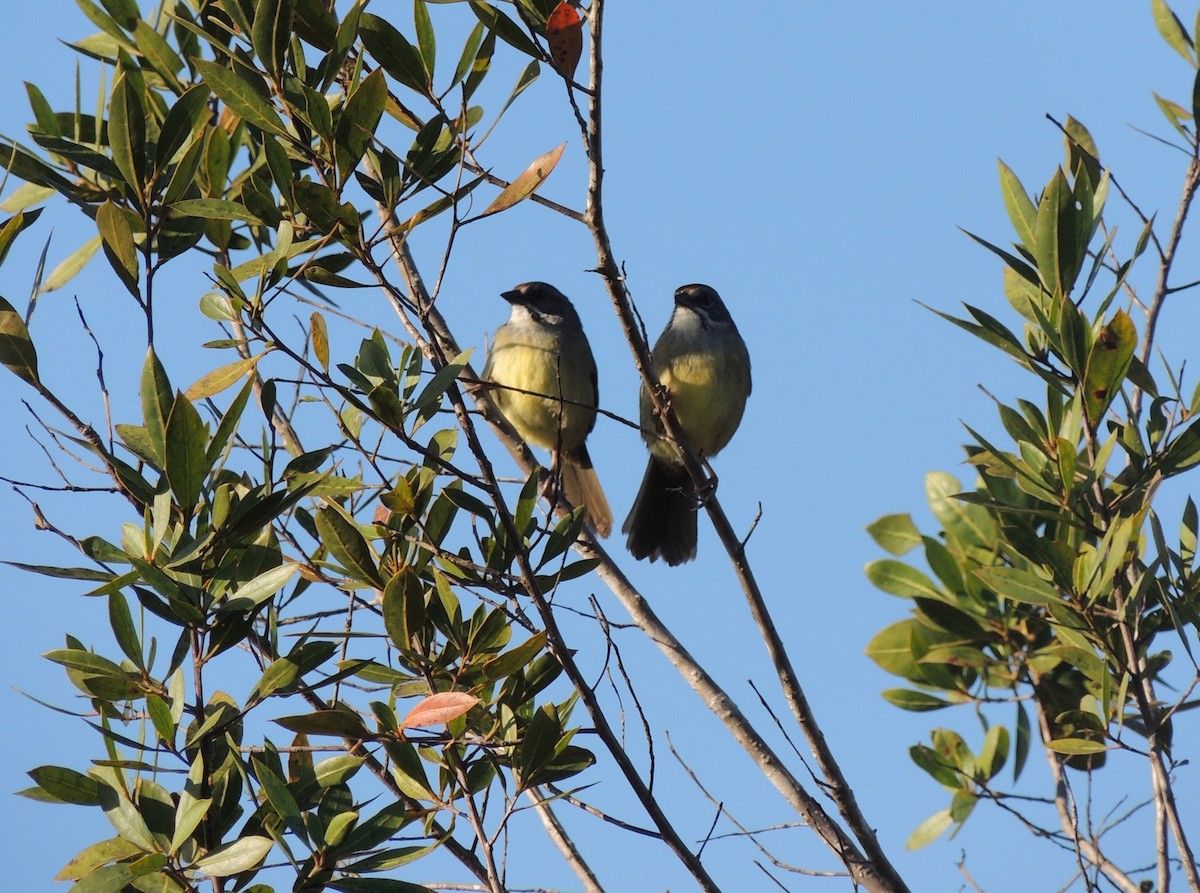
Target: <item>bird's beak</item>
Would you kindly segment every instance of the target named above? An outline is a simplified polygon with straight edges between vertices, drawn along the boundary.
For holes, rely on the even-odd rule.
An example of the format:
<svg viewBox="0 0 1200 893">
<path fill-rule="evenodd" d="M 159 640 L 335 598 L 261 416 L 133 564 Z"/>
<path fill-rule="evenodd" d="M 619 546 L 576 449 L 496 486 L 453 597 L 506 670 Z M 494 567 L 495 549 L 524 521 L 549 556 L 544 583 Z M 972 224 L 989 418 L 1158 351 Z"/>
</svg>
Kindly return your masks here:
<svg viewBox="0 0 1200 893">
<path fill-rule="evenodd" d="M 501 293 L 501 297 L 503 298 L 511 304 L 520 303 L 523 296 L 522 293 L 516 290 L 512 290 Z"/>
</svg>

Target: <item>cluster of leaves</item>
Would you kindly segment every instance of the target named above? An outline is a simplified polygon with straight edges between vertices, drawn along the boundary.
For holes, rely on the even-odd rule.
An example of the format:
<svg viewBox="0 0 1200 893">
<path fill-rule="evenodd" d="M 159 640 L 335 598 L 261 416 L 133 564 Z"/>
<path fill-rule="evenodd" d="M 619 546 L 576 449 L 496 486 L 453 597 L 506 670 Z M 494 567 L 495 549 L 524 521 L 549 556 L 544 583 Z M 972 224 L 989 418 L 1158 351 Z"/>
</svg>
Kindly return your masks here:
<svg viewBox="0 0 1200 893">
<path fill-rule="evenodd" d="M 913 602 L 912 617 L 882 630 L 867 649 L 878 665 L 913 686 L 884 692 L 887 699 L 905 709 L 922 711 L 969 703 L 983 719 L 986 735 L 977 754 L 954 731 L 935 729 L 931 746 L 913 746 L 913 761 L 954 795 L 950 806 L 919 826 L 909 846 L 921 846 L 967 819 L 978 800 L 998 795 L 997 776 L 1012 753 L 1014 779 L 1021 774 L 1035 734 L 1062 766 L 1097 771 L 1113 749 L 1169 753 L 1174 703 L 1158 702 L 1152 694 L 1172 656 L 1159 639 L 1167 632 L 1189 652 L 1199 615 L 1200 579 L 1195 572 L 1197 509 L 1189 499 L 1176 542 L 1169 541 L 1153 505 L 1161 484 L 1200 463 L 1200 426 L 1190 420 L 1200 407 L 1200 392 L 1189 401 L 1162 393 L 1140 357 L 1134 322 L 1117 303 L 1133 292 L 1126 278 L 1151 237 L 1153 221 L 1147 221 L 1127 260 L 1116 261 L 1114 230 L 1103 225 L 1102 214 L 1110 181 L 1087 129 L 1069 118 L 1063 127 L 1068 157 L 1039 194 L 1031 197 L 1008 166 L 999 165 L 1003 198 L 1017 237 L 1012 251 L 976 239 L 1004 260 L 1004 294 L 1025 325 L 1020 336 L 980 308 L 967 306 L 968 319 L 943 316 L 1014 359 L 1044 385 L 1044 398 L 997 405 L 1002 428 L 1012 443 L 999 445 L 971 429 L 966 461 L 979 473 L 975 487 L 963 493 L 952 475 L 931 474 L 926 483 L 928 502 L 941 527 L 935 536 L 921 534 L 908 514 L 884 516 L 868 528 L 878 544 L 894 556 L 868 564 L 867 575 L 878 588 Z M 1015 722 L 988 727 L 986 706 L 1005 701 L 1015 703 Z M 900 557 L 920 547 L 933 578 Z"/>
<path fill-rule="evenodd" d="M 115 71 L 97 114 L 58 111 L 30 84 L 35 151 L 11 142 L 0 147 L 0 163 L 26 183 L 5 204 L 15 215 L 0 225 L 0 259 L 50 196 L 62 196 L 94 220 L 97 233 L 57 271 L 58 284 L 100 250 L 146 317 L 149 350 L 141 378 L 141 421 L 115 426 L 115 441 L 78 420 L 76 443 L 96 455 L 135 514 L 115 543 L 101 533 L 75 539 L 90 567 L 24 566 L 30 571 L 92 584 L 88 596 L 106 598 L 119 657 L 110 660 L 76 637 L 50 655 L 87 699 L 106 752 L 87 773 L 53 765 L 34 770 L 29 797 L 101 807 L 118 835 L 86 848 L 61 874 L 84 890 L 190 891 L 202 875 L 247 887 L 274 847 L 295 867 L 295 890 L 423 890 L 380 876 L 444 844 L 475 874 L 486 877 L 476 855 L 453 836 L 464 815 L 480 836 L 491 796 L 506 804 L 491 821 L 502 828 L 517 794 L 571 777 L 595 760 L 572 741 L 573 695 L 554 700 L 549 690 L 563 668 L 518 597 L 542 597 L 594 565 L 566 558 L 583 525 L 579 512 L 546 529 L 536 514 L 538 483 L 531 479 L 511 510 L 455 464 L 458 430 L 420 431 L 453 404 L 468 357 L 426 357 L 409 344 L 395 357 L 381 331 L 364 339 L 353 363 L 332 363 L 323 314 L 313 313 L 306 345 L 291 346 L 272 332 L 268 309 L 290 286 L 352 287 L 352 264 L 404 307 L 412 299 L 385 279 L 375 251 L 393 252 L 416 227 L 449 210 L 458 226 L 504 210 L 532 194 L 562 152 L 547 153 L 470 220 L 459 209 L 488 178 L 475 161 L 484 109 L 471 103 L 500 44 L 532 57 L 499 114 L 537 77 L 551 2 L 520 0 L 521 25 L 493 3 L 467 0 L 476 19 L 449 80 L 435 88 L 437 43 L 425 0 L 414 0 L 414 39 L 357 3 L 341 18 L 321 0 L 218 0 L 169 4 L 158 22 L 145 21 L 133 0 L 76 1 L 100 32 L 73 46 Z M 209 345 L 240 354 L 184 391 L 174 389 L 154 346 L 153 280 L 164 263 L 196 249 L 213 257 L 214 290 L 200 307 L 228 336 Z M 287 357 L 338 426 L 332 446 L 305 452 L 272 383 L 258 373 L 264 356 Z M 70 413 L 44 382 L 27 321 L 7 301 L 0 305 L 0 360 L 55 406 Z M 215 660 L 254 660 L 258 678 L 242 698 L 203 689 Z M 402 462 L 384 463 L 363 443 L 369 436 L 393 438 L 409 452 Z M 389 118 L 413 134 L 405 151 L 390 149 L 380 130 Z M 331 737 L 343 752 L 315 763 L 310 740 Z M 270 429 L 254 438 L 246 411 L 255 396 Z M 266 736 L 268 719 L 295 735 L 285 752 Z M 460 549 L 444 545 L 453 528 L 475 533 Z M 397 834 L 415 823 L 420 846 L 398 846 Z M 339 613 L 346 621 L 336 633 L 320 630 L 320 619 Z M 223 410 L 213 399 L 241 383 Z M 173 643 L 164 660 L 157 645 L 163 634 Z M 412 732 L 444 723 L 445 732 Z"/>
</svg>

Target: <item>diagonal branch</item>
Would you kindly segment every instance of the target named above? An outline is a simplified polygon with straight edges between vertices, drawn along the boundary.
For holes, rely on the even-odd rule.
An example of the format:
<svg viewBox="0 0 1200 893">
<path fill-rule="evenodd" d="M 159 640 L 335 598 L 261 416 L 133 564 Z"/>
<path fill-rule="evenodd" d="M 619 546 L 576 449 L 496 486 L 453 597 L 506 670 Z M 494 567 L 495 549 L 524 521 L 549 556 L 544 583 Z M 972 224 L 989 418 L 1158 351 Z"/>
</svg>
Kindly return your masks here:
<svg viewBox="0 0 1200 893">
<path fill-rule="evenodd" d="M 704 504 L 734 567 L 752 615 L 778 673 L 786 700 L 809 744 L 835 804 L 865 852 L 865 859 L 857 865 L 867 868 L 884 889 L 904 890 L 908 889 L 881 848 L 873 827 L 867 822 L 811 710 L 745 555 L 744 547 L 716 498 L 711 495 Z M 597 271 L 606 282 L 616 313 L 634 356 L 634 363 L 651 398 L 668 439 L 680 446 L 685 465 L 699 492 L 711 492 L 711 485 L 695 456 L 687 449 L 677 420 L 664 391 L 651 374 L 649 348 L 636 323 L 629 296 L 606 229 L 603 212 L 602 77 L 602 35 L 604 0 L 594 0 L 590 12 L 592 73 L 588 128 L 584 136 L 588 150 L 590 176 L 586 218 L 593 235 L 599 260 Z M 843 846 L 834 844 L 835 838 L 821 836 L 841 855 L 847 852 Z"/>
</svg>

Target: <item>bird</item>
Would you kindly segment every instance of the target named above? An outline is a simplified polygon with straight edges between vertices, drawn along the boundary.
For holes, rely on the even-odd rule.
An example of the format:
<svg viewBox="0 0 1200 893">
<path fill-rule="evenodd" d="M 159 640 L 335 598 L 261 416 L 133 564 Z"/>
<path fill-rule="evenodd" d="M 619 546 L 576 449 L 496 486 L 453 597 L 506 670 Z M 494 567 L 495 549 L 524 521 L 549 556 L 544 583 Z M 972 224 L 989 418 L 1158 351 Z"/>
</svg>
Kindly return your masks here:
<svg viewBox="0 0 1200 893">
<path fill-rule="evenodd" d="M 740 424 L 752 386 L 750 357 L 746 345 L 718 292 L 706 284 L 688 284 L 675 290 L 673 315 L 651 351 L 651 378 L 662 385 L 677 418 L 682 438 L 700 460 L 710 459 L 728 444 Z M 635 559 L 663 560 L 672 567 L 696 558 L 698 494 L 676 446 L 663 436 L 652 399 L 643 382 L 640 394 L 640 426 L 650 457 L 638 494 L 621 531 L 628 534 L 627 547 Z"/>
<path fill-rule="evenodd" d="M 603 538 L 612 531 L 612 513 L 586 447 L 586 438 L 594 427 L 599 400 L 596 364 L 578 314 L 568 298 L 550 284 L 532 280 L 500 295 L 511 304 L 511 316 L 495 333 L 481 378 L 494 385 L 489 396 L 497 408 L 526 442 L 552 451 L 551 469 L 561 481 L 562 492 L 573 506 L 582 506 L 593 529 Z"/>
</svg>

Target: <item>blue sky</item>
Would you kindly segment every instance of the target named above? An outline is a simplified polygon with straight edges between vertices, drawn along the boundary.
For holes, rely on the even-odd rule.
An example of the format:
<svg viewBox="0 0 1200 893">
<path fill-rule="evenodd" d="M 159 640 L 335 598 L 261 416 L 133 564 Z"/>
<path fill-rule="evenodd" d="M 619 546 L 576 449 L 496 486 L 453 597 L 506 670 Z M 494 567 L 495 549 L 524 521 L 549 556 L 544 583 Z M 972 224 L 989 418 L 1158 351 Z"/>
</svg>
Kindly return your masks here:
<svg viewBox="0 0 1200 893">
<path fill-rule="evenodd" d="M 741 432 L 715 463 L 725 510 L 743 531 L 763 508 L 748 551 L 818 717 L 881 840 L 914 890 L 958 890 L 960 857 L 985 890 L 1048 889 L 1070 879 L 1069 862 L 1033 845 L 1011 819 L 982 807 L 958 838 L 907 854 L 902 845 L 914 827 L 948 798 L 908 760 L 907 749 L 937 723 L 956 727 L 976 746 L 983 737 L 969 715 L 910 715 L 884 704 L 878 692 L 894 683 L 862 654 L 871 635 L 902 616 L 906 606 L 868 585 L 861 567 L 880 554 L 862 528 L 884 512 L 910 511 L 930 530 L 922 479 L 932 469 L 959 473 L 964 422 L 986 432 L 998 428 L 987 394 L 1037 396 L 1011 364 L 916 304 L 953 312 L 964 300 L 1011 321 L 996 260 L 961 233 L 959 226 L 1002 244 L 1011 238 L 997 186 L 997 158 L 1003 158 L 1033 191 L 1041 187 L 1062 157 L 1060 134 L 1046 116 L 1074 116 L 1090 128 L 1106 164 L 1146 212 L 1172 218 L 1186 160 L 1144 133 L 1170 135 L 1150 91 L 1187 103 L 1193 72 L 1158 38 L 1148 2 L 1012 0 L 1003 4 L 762 3 L 709 5 L 663 0 L 608 6 L 606 67 L 607 213 L 610 232 L 646 325 L 655 334 L 665 322 L 676 285 L 706 281 L 722 293 L 753 355 L 755 387 Z M 463 344 L 481 344 L 508 311 L 498 293 L 529 278 L 549 280 L 575 299 L 599 362 L 604 407 L 635 415 L 637 379 L 596 276 L 590 239 L 581 228 L 527 204 L 464 232 L 441 304 Z M 48 761 L 80 766 L 95 743 L 78 723 L 38 707 L 15 690 L 61 704 L 71 696 L 60 673 L 37 656 L 61 644 L 64 627 L 106 646 L 103 604 L 77 599 L 70 589 L 0 568 L 7 620 L 0 630 L 0 701 L 10 731 L 0 741 L 0 793 L 26 787 L 24 770 Z M 629 573 L 662 615 L 753 716 L 768 724 L 745 680 L 774 696 L 771 674 L 710 530 L 702 519 L 699 561 L 675 570 L 626 562 Z M 651 712 L 701 774 L 733 803 L 751 790 L 748 824 L 789 821 L 788 812 L 653 649 L 628 636 L 625 645 Z M 118 381 L 136 374 L 145 346 L 127 338 L 131 309 L 98 260 L 70 288 L 42 297 L 32 335 L 60 345 L 49 375 L 95 412 L 94 353 L 69 300 L 77 294 Z M 0 133 L 19 136 L 28 117 L 21 81 L 34 81 L 60 107 L 72 101 L 75 57 L 55 39 L 79 40 L 93 28 L 68 0 L 48 0 L 33 14 L 10 17 L 0 76 Z M 498 174 L 513 176 L 532 158 L 565 140 L 569 147 L 543 194 L 581 208 L 583 154 L 557 80 L 544 74 L 497 130 L 488 151 Z M 2 811 L 13 889 L 44 889 L 66 858 L 107 831 L 97 816 L 12 798 Z M 589 444 L 618 519 L 633 500 L 644 460 L 635 433 L 602 419 Z M 54 474 L 25 434 L 27 390 L 10 376 L 0 383 L 0 409 L 10 421 L 3 475 L 46 481 Z M 0 557 L 34 562 L 64 555 L 50 534 L 34 532 L 26 502 L 0 489 Z M 599 847 L 629 846 L 620 864 L 606 868 L 613 889 L 687 889 L 674 867 L 633 844 L 592 829 Z M 206 286 L 181 272 L 163 336 L 195 346 L 196 302 Z M 0 294 L 23 307 L 47 223 L 0 269 Z M 685 836 L 702 837 L 710 816 L 659 744 L 659 767 L 685 804 Z M 1163 345 L 1179 357 L 1198 321 L 1184 294 L 1162 319 Z M 86 237 L 69 211 L 54 213 L 51 267 Z M 830 867 L 806 831 L 788 831 L 786 856 L 809 867 Z M 1127 248 L 1139 229 L 1115 196 L 1109 203 Z M 348 299 L 355 314 L 386 321 L 386 313 L 361 294 Z M 1197 279 L 1192 240 L 1183 244 L 1179 280 Z M 729 889 L 771 889 L 764 880 L 717 874 Z M 205 370 L 205 357 L 181 360 L 177 386 Z M 372 5 L 394 17 L 401 28 L 411 19 L 407 2 Z M 350 355 L 357 341 L 345 339 L 332 347 Z M 611 617 L 621 609 L 597 592 Z"/>
</svg>

